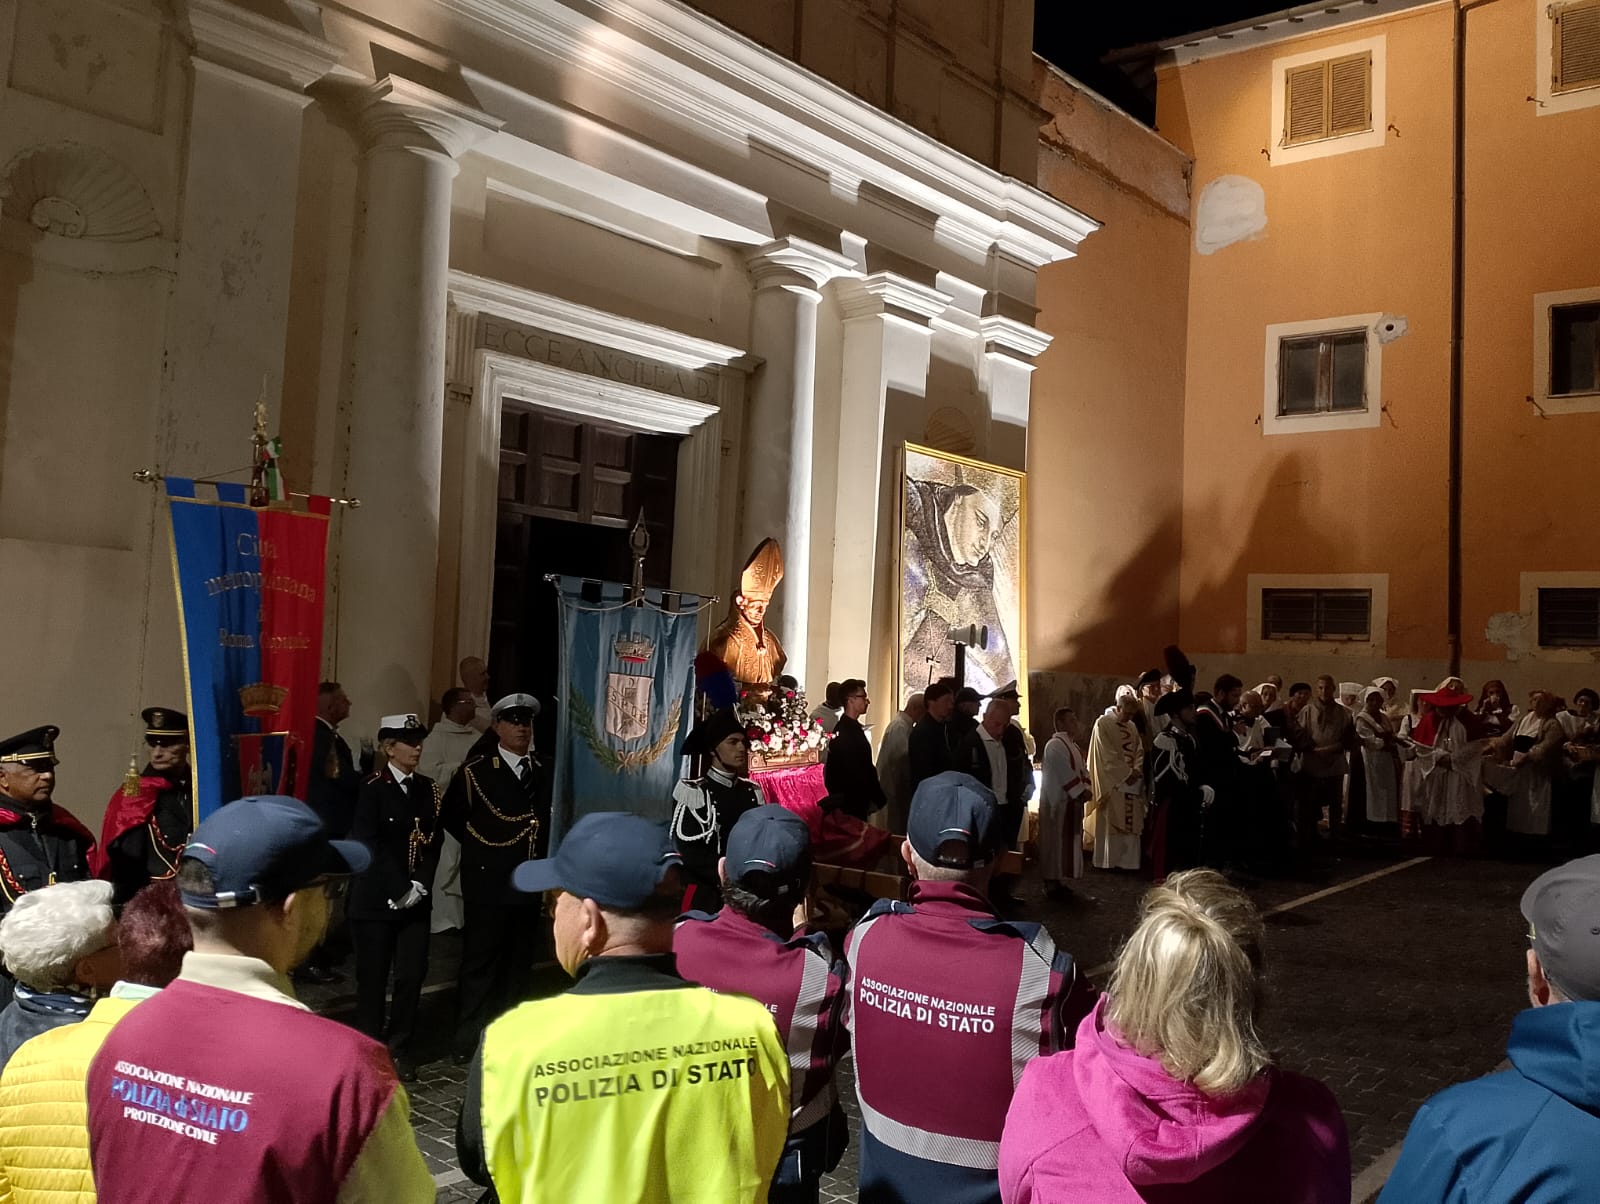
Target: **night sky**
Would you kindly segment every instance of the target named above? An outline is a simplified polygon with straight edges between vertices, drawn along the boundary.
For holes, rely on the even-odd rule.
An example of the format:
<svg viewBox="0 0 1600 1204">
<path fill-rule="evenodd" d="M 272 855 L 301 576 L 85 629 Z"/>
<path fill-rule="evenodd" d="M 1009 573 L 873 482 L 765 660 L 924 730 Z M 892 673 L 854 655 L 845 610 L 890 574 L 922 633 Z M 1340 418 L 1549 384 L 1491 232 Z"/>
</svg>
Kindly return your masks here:
<svg viewBox="0 0 1600 1204">
<path fill-rule="evenodd" d="M 1035 51 L 1148 123 L 1153 119 L 1153 95 L 1145 96 L 1119 68 L 1101 63 L 1104 54 L 1117 49 L 1185 34 L 1289 8 L 1294 0 L 1268 2 L 1240 0 L 1035 0 Z"/>
</svg>

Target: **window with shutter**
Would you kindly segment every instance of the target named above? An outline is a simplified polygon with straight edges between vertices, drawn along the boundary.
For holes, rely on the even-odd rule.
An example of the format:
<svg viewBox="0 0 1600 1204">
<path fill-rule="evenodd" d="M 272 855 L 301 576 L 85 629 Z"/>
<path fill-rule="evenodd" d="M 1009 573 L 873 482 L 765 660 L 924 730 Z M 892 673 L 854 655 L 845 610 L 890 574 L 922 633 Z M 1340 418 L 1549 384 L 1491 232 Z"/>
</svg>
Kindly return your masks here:
<svg viewBox="0 0 1600 1204">
<path fill-rule="evenodd" d="M 1370 638 L 1372 603 L 1372 591 L 1367 589 L 1270 589 L 1261 592 L 1262 639 L 1273 640 L 1366 641 Z"/>
<path fill-rule="evenodd" d="M 1285 75 L 1286 100 L 1285 111 L 1286 117 L 1285 144 L 1292 145 L 1318 140 L 1328 137 L 1325 104 L 1327 63 L 1320 62 L 1287 71 Z"/>
<path fill-rule="evenodd" d="M 1600 588 L 1542 588 L 1537 591 L 1538 638 L 1540 647 L 1600 647 Z"/>
<path fill-rule="evenodd" d="M 1553 18 L 1554 28 L 1552 90 L 1559 93 L 1600 86 L 1600 0 L 1584 0 L 1556 9 Z"/>
<path fill-rule="evenodd" d="M 1281 143 L 1286 146 L 1294 146 L 1371 130 L 1371 104 L 1372 56 L 1370 50 L 1359 53 L 1320 61 L 1288 69 L 1284 73 L 1285 101 L 1285 126 Z"/>
<path fill-rule="evenodd" d="M 1329 137 L 1367 131 L 1371 126 L 1370 84 L 1371 78 L 1371 53 L 1363 53 L 1332 60 L 1329 64 Z"/>
</svg>

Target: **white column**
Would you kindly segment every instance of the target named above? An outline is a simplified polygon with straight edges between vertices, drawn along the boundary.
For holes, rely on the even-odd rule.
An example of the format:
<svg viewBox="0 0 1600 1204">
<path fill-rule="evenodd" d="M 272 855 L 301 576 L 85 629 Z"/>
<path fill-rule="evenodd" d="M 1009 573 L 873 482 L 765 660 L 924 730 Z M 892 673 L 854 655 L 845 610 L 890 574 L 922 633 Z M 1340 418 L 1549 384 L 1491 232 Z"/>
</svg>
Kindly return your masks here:
<svg viewBox="0 0 1600 1204">
<path fill-rule="evenodd" d="M 1050 345 L 1051 336 L 1023 322 L 999 315 L 990 315 L 979 320 L 985 345 L 983 389 L 989 403 L 990 423 L 988 449 L 991 459 L 1004 466 L 1021 470 L 1026 468 L 1028 419 L 1034 359 Z"/>
<path fill-rule="evenodd" d="M 832 277 L 847 273 L 853 265 L 841 255 L 795 237 L 784 237 L 762 247 L 748 261 L 754 288 L 750 352 L 765 362 L 754 376 L 744 437 L 744 492 L 737 565 L 767 536 L 778 539 L 785 561 L 785 576 L 765 621 L 784 643 L 790 672 L 806 685 L 811 551 L 811 509 L 818 289 Z"/>
<path fill-rule="evenodd" d="M 222 473 L 249 463 L 253 409 L 265 381 L 267 397 L 276 402 L 281 386 L 292 265 L 306 87 L 320 79 L 339 60 L 338 48 L 304 31 L 254 14 L 224 0 L 191 0 L 187 6 L 193 69 L 179 236 L 178 275 L 173 298 L 162 469 L 172 475 L 195 476 Z"/>
<path fill-rule="evenodd" d="M 428 89 L 391 75 L 369 88 L 358 116 L 365 149 L 361 185 L 361 211 L 352 277 L 352 351 L 348 392 L 350 423 L 346 490 L 363 504 L 339 526 L 337 673 L 354 703 L 352 734 L 369 734 L 378 715 L 411 709 L 425 713 L 434 684 L 431 677 L 439 545 L 451 187 L 460 154 L 500 125 L 496 120 Z"/>
<path fill-rule="evenodd" d="M 812 648 L 813 661 L 826 666 L 825 680 L 881 676 L 880 662 L 894 642 L 896 591 L 888 579 L 894 560 L 891 547 L 897 512 L 892 464 L 885 461 L 884 419 L 891 391 L 925 398 L 931 348 L 930 321 L 950 305 L 950 295 L 890 272 L 875 272 L 862 280 L 838 284 L 844 321 L 841 377 L 836 512 L 827 576 L 831 584 L 825 648 Z M 883 715 L 897 709 L 890 679 L 872 682 Z"/>
</svg>

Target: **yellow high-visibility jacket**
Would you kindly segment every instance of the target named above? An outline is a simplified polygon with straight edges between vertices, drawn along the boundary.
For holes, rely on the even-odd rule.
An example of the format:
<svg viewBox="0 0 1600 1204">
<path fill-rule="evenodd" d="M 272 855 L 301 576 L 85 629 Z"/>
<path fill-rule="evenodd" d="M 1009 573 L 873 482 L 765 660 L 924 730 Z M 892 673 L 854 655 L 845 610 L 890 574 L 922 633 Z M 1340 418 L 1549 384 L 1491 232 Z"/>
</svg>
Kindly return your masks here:
<svg viewBox="0 0 1600 1204">
<path fill-rule="evenodd" d="M 563 1200 L 616 1204 L 764 1204 L 785 1143 L 789 1116 L 789 1068 L 786 1050 L 768 1010 L 749 998 L 716 994 L 674 976 L 669 957 L 599 958 L 587 963 L 578 985 L 563 995 L 522 1004 L 488 1026 L 469 1084 L 462 1125 L 465 1141 L 481 1147 L 463 1151 L 463 1168 L 488 1172 L 502 1204 Z"/>
<path fill-rule="evenodd" d="M 139 1000 L 116 997 L 100 999 L 82 1021 L 46 1031 L 21 1045 L 0 1074 L 0 1204 L 94 1204 L 96 1197 L 90 1162 L 85 1081 L 89 1064 L 115 1025 Z"/>
</svg>

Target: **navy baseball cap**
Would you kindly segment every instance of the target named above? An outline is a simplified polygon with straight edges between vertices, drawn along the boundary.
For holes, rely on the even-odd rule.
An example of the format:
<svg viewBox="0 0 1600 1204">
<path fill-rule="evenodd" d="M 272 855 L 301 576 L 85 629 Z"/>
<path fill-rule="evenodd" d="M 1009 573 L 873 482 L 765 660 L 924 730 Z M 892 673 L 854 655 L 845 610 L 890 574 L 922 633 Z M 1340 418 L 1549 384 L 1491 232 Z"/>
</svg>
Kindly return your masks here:
<svg viewBox="0 0 1600 1204">
<path fill-rule="evenodd" d="M 682 864 L 665 824 L 626 812 L 599 812 L 581 816 L 567 833 L 553 857 L 522 862 L 513 872 L 512 883 L 517 891 L 534 895 L 558 888 L 578 897 L 592 899 L 602 906 L 626 910 L 640 908 L 656 891 L 672 868 Z"/>
<path fill-rule="evenodd" d="M 763 875 L 769 884 L 804 885 L 811 867 L 810 832 L 804 820 L 781 805 L 767 804 L 748 810 L 736 821 L 727 838 L 725 874 L 729 882 L 738 883 L 756 875 Z M 768 887 L 759 893 L 777 896 L 788 892 L 781 890 L 775 893 Z"/>
<path fill-rule="evenodd" d="M 973 776 L 953 771 L 946 771 L 925 780 L 917 787 L 911 803 L 907 837 L 917 855 L 929 864 L 956 869 L 972 869 L 986 865 L 995 849 L 996 795 Z M 956 840 L 967 846 L 964 855 L 940 851 Z"/>
<path fill-rule="evenodd" d="M 196 828 L 182 854 L 199 862 L 212 872 L 214 893 L 202 896 L 180 891 L 184 904 L 205 909 L 224 909 L 283 899 L 323 877 L 356 875 L 369 868 L 372 853 L 360 841 L 330 840 L 321 819 L 302 801 L 288 796 L 268 795 L 242 798 L 219 808 Z"/>
</svg>

